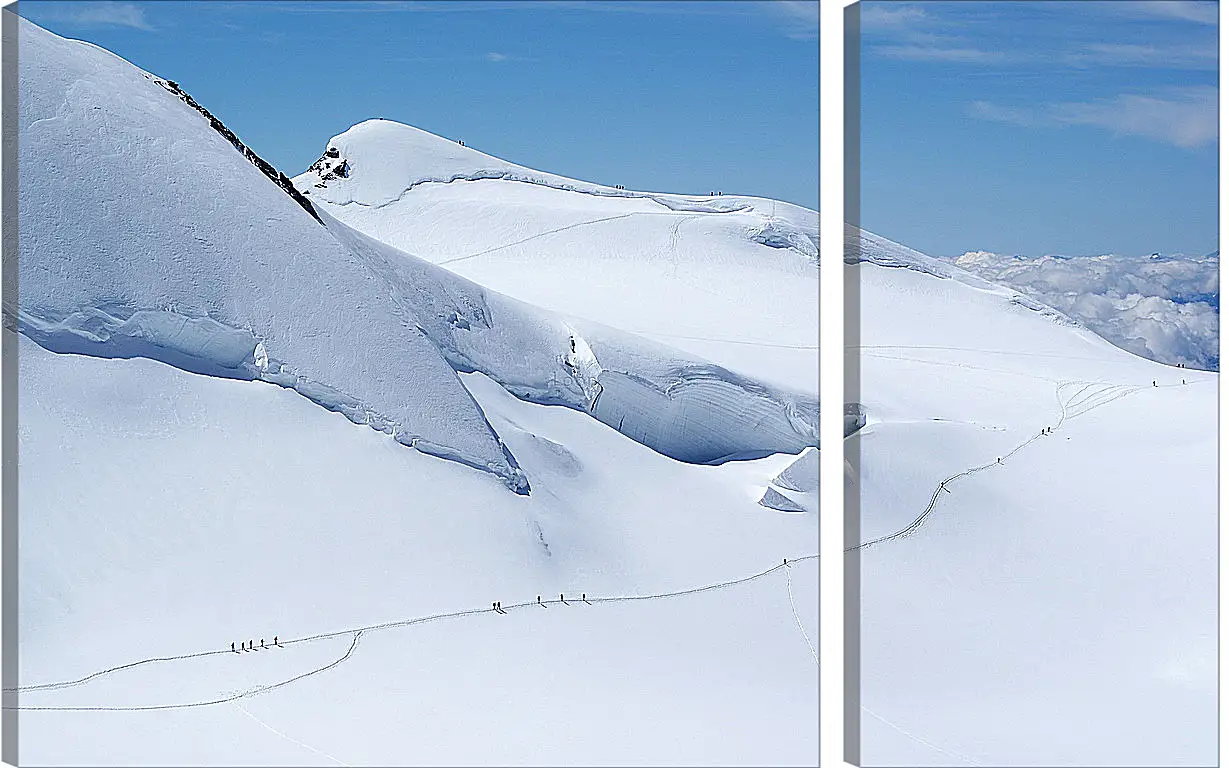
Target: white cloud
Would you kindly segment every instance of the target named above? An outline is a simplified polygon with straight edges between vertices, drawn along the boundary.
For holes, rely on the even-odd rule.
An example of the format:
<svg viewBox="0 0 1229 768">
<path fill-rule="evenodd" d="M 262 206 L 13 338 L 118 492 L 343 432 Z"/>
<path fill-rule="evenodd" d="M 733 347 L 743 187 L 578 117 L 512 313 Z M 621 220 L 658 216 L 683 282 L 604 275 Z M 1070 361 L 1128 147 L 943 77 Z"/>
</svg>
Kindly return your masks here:
<svg viewBox="0 0 1229 768">
<path fill-rule="evenodd" d="M 1165 142 L 1186 148 L 1196 148 L 1216 142 L 1218 134 L 1217 89 L 1209 85 L 1179 89 L 1168 98 L 1138 95 L 1120 95 L 1114 98 L 1084 103 L 1068 103 L 1053 105 L 1052 111 L 1055 118 L 1062 123 L 1099 126 L 1121 135 L 1136 135 Z"/>
<path fill-rule="evenodd" d="M 938 61 L 972 63 L 981 63 L 1005 59 L 1004 53 L 973 48 L 920 45 L 882 45 L 871 48 L 876 52 L 892 58 L 917 61 Z"/>
<path fill-rule="evenodd" d="M 991 4 L 958 3 L 941 5 L 878 2 L 862 5 L 861 16 L 863 37 L 873 43 L 870 52 L 897 59 L 982 65 L 1023 64 L 1042 69 L 1087 69 L 1098 66 L 1211 71 L 1217 68 L 1215 29 L 1192 29 L 1186 22 L 1215 25 L 1217 13 L 1216 3 L 1132 0 L 1128 2 L 1029 3 L 1029 12 L 1041 21 L 1031 26 L 1024 38 L 1004 25 L 1011 15 L 998 15 Z M 1091 41 L 1081 28 L 1086 25 L 1092 30 Z"/>
<path fill-rule="evenodd" d="M 493 62 L 503 62 L 509 60 L 510 57 L 508 55 L 496 52 L 490 52 L 486 54 L 486 60 Z"/>
<path fill-rule="evenodd" d="M 1099 127 L 1119 135 L 1133 135 L 1167 143 L 1187 149 L 1195 149 L 1214 143 L 1218 136 L 1217 89 L 1211 86 L 1194 86 L 1167 90 L 1161 95 L 1124 94 L 1109 98 L 1089 101 L 1044 104 L 1034 108 L 1005 106 L 979 100 L 970 104 L 968 114 L 975 118 L 1029 127 L 1048 125 L 1083 125 Z"/>
<path fill-rule="evenodd" d="M 986 101 L 975 101 L 970 104 L 968 112 L 973 117 L 986 120 L 1011 124 L 1027 127 L 1037 126 L 1041 122 L 1037 113 L 1026 108 L 1012 107 L 999 105 Z"/>
<path fill-rule="evenodd" d="M 786 35 L 792 39 L 805 40 L 813 40 L 818 39 L 819 27 L 819 0 L 776 0 L 771 6 L 786 19 Z"/>
<path fill-rule="evenodd" d="M 60 21 L 85 26 L 111 26 L 128 27 L 152 32 L 155 28 L 146 21 L 143 9 L 130 3 L 110 2 L 100 2 L 78 3 L 73 2 L 54 6 L 52 17 Z"/>
<path fill-rule="evenodd" d="M 1132 44 L 1111 44 L 1093 43 L 1068 54 L 1064 60 L 1077 67 L 1098 66 L 1147 67 L 1163 69 L 1195 69 L 1216 70 L 1218 62 L 1218 53 L 1213 45 L 1173 45 L 1163 46 Z"/>
<path fill-rule="evenodd" d="M 1187 21 L 1205 25 L 1216 25 L 1218 21 L 1218 10 L 1216 2 L 1211 2 L 1184 0 L 1147 0 L 1127 3 L 1123 6 L 1135 14 L 1174 20 Z"/>
<path fill-rule="evenodd" d="M 1145 357 L 1169 364 L 1182 363 L 1192 368 L 1219 369 L 1219 252 L 1203 257 L 1136 257 L 1112 255 L 1085 257 L 1023 257 L 971 251 L 954 260 L 956 264 L 984 278 L 1008 286 L 1068 314 L 1111 343 Z"/>
<path fill-rule="evenodd" d="M 912 5 L 886 5 L 881 3 L 874 5 L 864 5 L 860 11 L 860 24 L 863 32 L 873 31 L 903 30 L 928 22 L 930 18 L 923 8 Z"/>
</svg>

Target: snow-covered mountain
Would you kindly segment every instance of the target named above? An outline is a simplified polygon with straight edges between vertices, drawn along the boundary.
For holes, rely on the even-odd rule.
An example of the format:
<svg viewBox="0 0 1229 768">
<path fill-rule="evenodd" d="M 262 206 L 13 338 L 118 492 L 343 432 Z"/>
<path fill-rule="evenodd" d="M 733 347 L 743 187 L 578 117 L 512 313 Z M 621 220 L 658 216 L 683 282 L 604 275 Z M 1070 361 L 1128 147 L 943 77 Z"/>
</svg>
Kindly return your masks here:
<svg viewBox="0 0 1229 768">
<path fill-rule="evenodd" d="M 533 304 L 647 336 L 727 366 L 814 394 L 818 389 L 818 213 L 783 202 L 738 196 L 701 197 L 632 191 L 569 179 L 517 166 L 412 127 L 385 120 L 367 120 L 329 141 L 318 164 L 292 181 L 322 210 L 364 233 L 501 292 Z M 345 167 L 344 177 L 330 169 Z"/>
<path fill-rule="evenodd" d="M 1020 293 L 866 232 L 849 232 L 845 258 L 860 280 L 860 402 L 867 424 L 852 437 L 861 503 L 861 752 L 863 765 L 1206 765 L 1215 763 L 1217 746 L 1217 374 L 1161 365 L 1118 349 L 1063 314 Z"/>
<path fill-rule="evenodd" d="M 554 187 L 502 180 L 418 186 L 397 158 L 410 157 L 427 177 L 469 172 L 444 139 L 382 143 L 378 165 L 344 141 L 320 184 L 294 187 L 182 89 L 99 48 L 20 23 L 20 683 L 20 753 L 24 764 L 397 764 L 702 762 L 812 765 L 817 757 L 817 404 L 815 377 L 816 213 L 760 199 L 588 194 L 592 185 L 538 173 Z M 417 191 L 448 190 L 457 204 L 415 211 L 414 226 L 433 233 L 431 242 L 396 241 L 359 228 L 328 196 L 351 184 L 353 198 L 418 205 Z M 546 245 L 549 230 L 584 220 L 595 211 L 627 221 L 615 229 L 572 227 L 568 253 L 543 248 L 537 264 L 517 238 Z M 441 263 L 476 246 L 520 258 L 487 275 Z M 753 323 L 739 296 L 776 313 Z M 619 298 L 604 297 L 600 280 L 620 280 Z M 680 246 L 659 254 L 663 225 Z M 393 139 L 420 133 L 395 125 Z"/>
</svg>

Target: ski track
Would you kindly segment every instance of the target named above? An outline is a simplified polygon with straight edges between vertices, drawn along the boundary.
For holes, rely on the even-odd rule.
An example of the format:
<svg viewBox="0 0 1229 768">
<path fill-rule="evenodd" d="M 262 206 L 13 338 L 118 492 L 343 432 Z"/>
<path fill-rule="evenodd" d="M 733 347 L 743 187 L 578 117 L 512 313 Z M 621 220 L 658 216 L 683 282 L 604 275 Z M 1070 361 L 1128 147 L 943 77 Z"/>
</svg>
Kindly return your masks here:
<svg viewBox="0 0 1229 768">
<path fill-rule="evenodd" d="M 816 650 L 809 637 L 798 613 L 792 590 L 791 570 L 787 567 L 786 570 L 786 586 L 792 613 L 796 623 L 809 650 L 818 668 L 820 665 Z"/>
<path fill-rule="evenodd" d="M 354 630 L 351 644 L 343 656 L 325 665 L 280 682 L 255 688 L 236 694 L 217 699 L 175 704 L 134 706 L 6 706 L 5 710 L 38 711 L 150 711 L 195 708 L 229 703 L 287 686 L 335 667 L 348 660 L 358 645 L 364 630 Z M 214 653 L 230 653 L 230 651 L 199 653 L 194 656 L 212 655 Z"/>
<path fill-rule="evenodd" d="M 287 680 L 217 699 L 176 704 L 133 706 L 5 706 L 0 709 L 27 711 L 145 711 L 194 708 L 228 703 L 286 686 L 337 666 L 350 658 L 364 633 L 474 615 L 496 612 L 494 608 L 465 610 L 317 634 L 305 637 L 281 641 L 280 646 L 286 646 L 349 635 L 353 636 L 351 645 L 343 656 L 325 665 Z M 572 601 L 590 604 L 628 602 L 671 598 L 728 588 L 762 578 L 783 568 L 788 569 L 790 564 L 819 559 L 819 553 L 788 559 L 756 574 L 736 579 L 678 591 L 640 595 L 595 597 Z M 85 684 L 104 676 L 145 664 L 185 660 L 238 652 L 224 649 L 169 656 L 148 658 L 101 670 L 75 680 L 3 689 L 6 694 L 27 692 L 60 690 Z M 572 604 L 563 599 L 540 602 L 536 600 L 502 606 L 500 612 L 554 603 Z"/>
<path fill-rule="evenodd" d="M 1087 382 L 1065 401 L 1061 398 L 1063 389 L 1081 383 L 1066 381 L 1057 383 L 1055 392 L 1060 411 L 1060 418 L 1051 431 L 1051 435 L 1062 428 L 1065 422 L 1116 400 L 1146 390 L 1190 386 L 1194 384 L 1136 385 L 1109 384 L 1104 382 Z M 909 536 L 920 528 L 934 511 L 942 494 L 951 492 L 947 485 L 954 481 L 1003 464 L 1012 456 L 1044 436 L 1039 432 L 1034 434 L 995 461 L 976 466 L 950 476 L 941 481 L 935 489 L 929 502 L 920 515 L 903 528 L 844 550 L 846 554 Z M 1093 386 L 1101 388 L 1089 391 Z"/>
<path fill-rule="evenodd" d="M 865 706 L 860 706 L 862 710 L 876 719 L 913 741 L 924 746 L 946 755 L 976 766 L 983 765 L 972 758 L 936 745 L 917 736 L 874 712 Z"/>
<path fill-rule="evenodd" d="M 1056 384 L 1055 396 L 1059 411 L 1059 419 L 1050 432 L 1056 432 L 1068 421 L 1109 403 L 1144 390 L 1188 386 L 1195 384 L 1136 385 L 1109 384 L 1104 382 L 1061 381 Z M 1042 434 L 1034 434 L 998 460 L 953 475 L 940 482 L 927 506 L 915 520 L 900 530 L 847 549 L 846 554 L 907 536 L 917 531 L 933 512 L 943 491 L 947 490 L 946 485 L 952 481 L 996 466 L 1040 438 Z M 912 741 L 933 750 L 974 766 L 983 765 L 967 755 L 941 747 L 920 737 L 876 713 L 865 706 L 860 706 L 863 711 Z M 944 347 L 865 347 L 861 348 L 936 349 L 958 351 L 988 351 L 984 350 L 962 350 Z M 1080 387 L 1064 400 L 1063 395 L 1064 389 L 1082 384 Z M 1001 352 L 1001 354 L 1029 354 L 1023 353 Z M 1032 356 L 1059 357 L 1047 355 L 1028 355 Z"/>
<path fill-rule="evenodd" d="M 343 766 L 348 766 L 350 765 L 323 751 L 292 737 L 270 725 L 250 712 L 240 704 L 236 702 L 235 706 L 248 717 L 267 730 L 285 740 L 295 744 L 336 763 Z"/>
<path fill-rule="evenodd" d="M 992 354 L 1023 357 L 1035 357 L 1052 359 L 1086 361 L 1102 363 L 1107 362 L 1102 358 L 1052 354 L 1050 353 L 1034 353 L 1009 350 L 982 349 L 958 347 L 921 345 L 846 345 L 846 350 L 926 350 L 968 352 L 982 354 Z M 1136 364 L 1137 360 L 1122 360 L 1124 364 Z"/>
<path fill-rule="evenodd" d="M 948 368 L 956 368 L 971 371 L 982 371 L 992 373 L 1017 376 L 1037 381 L 1053 381 L 1053 379 L 1024 371 L 991 367 L 941 360 L 871 352 L 862 352 L 861 357 L 917 363 Z"/>
<path fill-rule="evenodd" d="M 439 266 L 456 263 L 527 243 L 540 238 L 577 228 L 627 218 L 633 216 L 675 216 L 678 220 L 671 226 L 672 277 L 676 277 L 678 265 L 677 251 L 681 224 L 686 220 L 709 214 L 692 212 L 684 213 L 673 211 L 657 212 L 637 211 L 580 222 L 541 232 L 516 241 L 499 245 L 471 254 L 453 257 L 433 263 Z M 760 341 L 693 336 L 647 331 L 632 331 L 627 332 L 645 336 L 657 336 L 671 338 L 706 341 L 744 345 L 803 350 L 818 350 L 818 345 L 794 345 Z"/>
<path fill-rule="evenodd" d="M 514 242 L 502 244 L 476 253 L 446 259 L 435 263 L 441 266 L 478 257 L 526 243 L 550 235 L 577 228 L 625 218 L 635 215 L 672 215 L 662 212 L 631 212 L 572 224 L 541 232 Z"/>
<path fill-rule="evenodd" d="M 763 347 L 815 351 L 819 349 L 818 345 L 794 345 L 760 341 L 696 336 L 666 333 L 655 331 L 648 331 L 632 330 L 627 332 L 642 336 L 657 336 L 671 338 L 705 341 Z"/>
</svg>

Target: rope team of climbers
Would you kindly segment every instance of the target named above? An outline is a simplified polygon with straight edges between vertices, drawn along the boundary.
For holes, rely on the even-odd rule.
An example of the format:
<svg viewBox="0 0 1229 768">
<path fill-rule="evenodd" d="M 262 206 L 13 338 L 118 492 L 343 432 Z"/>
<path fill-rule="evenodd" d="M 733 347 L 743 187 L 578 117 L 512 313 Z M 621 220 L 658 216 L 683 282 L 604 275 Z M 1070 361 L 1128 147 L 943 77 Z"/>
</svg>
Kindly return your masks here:
<svg viewBox="0 0 1229 768">
<path fill-rule="evenodd" d="M 329 632 L 282 641 L 275 635 L 271 646 L 263 638 L 258 646 L 251 640 L 238 644 L 232 643 L 229 649 L 204 651 L 173 656 L 153 657 L 100 670 L 75 680 L 5 688 L 4 692 L 52 691 L 81 685 L 113 673 L 152 663 L 179 661 L 225 654 L 285 647 L 289 645 L 351 635 L 351 645 L 342 657 L 324 666 L 281 682 L 225 697 L 210 700 L 175 704 L 132 706 L 13 706 L 6 703 L 1 709 L 11 710 L 68 711 L 146 711 L 208 706 L 225 703 L 279 688 L 301 679 L 330 669 L 347 660 L 353 653 L 363 633 L 485 613 L 491 611 L 506 615 L 508 610 L 557 602 L 569 606 L 579 602 L 588 604 L 623 602 L 663 599 L 722 589 L 757 580 L 793 564 L 820 558 L 818 553 L 794 558 L 783 558 L 782 562 L 760 572 L 733 580 L 677 591 L 647 594 L 587 598 L 587 592 L 582 592 L 579 601 L 574 596 L 569 603 L 566 593 L 560 593 L 558 601 L 542 601 L 540 594 L 536 600 L 503 606 L 501 601 L 493 601 L 490 609 L 470 609 Z"/>
</svg>

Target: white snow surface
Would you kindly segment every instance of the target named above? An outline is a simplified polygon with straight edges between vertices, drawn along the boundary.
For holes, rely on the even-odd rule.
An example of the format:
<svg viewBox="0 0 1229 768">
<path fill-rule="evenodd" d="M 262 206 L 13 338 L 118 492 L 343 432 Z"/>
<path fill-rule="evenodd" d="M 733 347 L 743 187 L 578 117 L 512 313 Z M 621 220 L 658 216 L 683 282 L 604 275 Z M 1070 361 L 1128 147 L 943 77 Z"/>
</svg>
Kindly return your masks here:
<svg viewBox="0 0 1229 768">
<path fill-rule="evenodd" d="M 814 370 L 815 350 L 671 339 L 619 320 L 689 318 L 688 304 L 599 317 L 495 288 L 355 230 L 321 203 L 320 224 L 157 79 L 95 46 L 63 39 L 21 22 L 20 583 L 20 684 L 21 764 L 207 765 L 400 764 L 816 764 L 817 758 L 817 496 L 785 488 L 799 508 L 783 512 L 758 504 L 770 484 L 817 444 L 817 387 L 792 371 Z M 713 241 L 792 259 L 740 266 L 763 287 L 798 264 L 797 275 L 818 277 L 806 254 L 756 243 L 739 227 Z M 711 339 L 726 331 L 710 306 L 684 330 Z M 484 232 L 482 219 L 440 215 L 460 241 Z M 671 205 L 713 208 L 773 205 L 729 198 L 693 203 L 668 197 Z M 537 282 L 566 284 L 570 276 L 539 271 Z M 599 198 L 519 183 L 517 189 Z M 810 309 L 797 306 L 794 343 Z M 595 230 L 581 243 L 587 253 L 604 238 Z M 247 639 L 266 650 L 229 652 Z"/>
<path fill-rule="evenodd" d="M 288 387 L 421 450 L 493 472 L 522 493 L 529 483 L 454 373 L 483 370 L 526 399 L 593 410 L 596 417 L 673 458 L 701 462 L 800 450 L 817 442 L 818 407 L 811 393 L 767 384 L 655 343 L 588 325 L 603 370 L 584 372 L 570 361 L 569 324 L 552 313 L 516 302 L 331 221 L 324 230 L 252 166 L 195 111 L 157 85 L 152 77 L 104 51 L 54 37 L 26 23 L 23 30 L 21 163 L 35 171 L 22 176 L 22 331 L 51 350 L 109 357 L 149 356 L 192 371 L 268 381 Z M 63 210 L 100 210 L 100 216 L 60 216 Z M 115 162 L 125 156 L 157 158 L 148 162 Z M 364 178 L 358 165 L 347 181 Z"/>
<path fill-rule="evenodd" d="M 420 328 L 459 372 L 484 371 L 515 395 L 532 402 L 566 405 L 588 413 L 641 443 L 679 460 L 702 463 L 774 453 L 797 453 L 818 443 L 818 403 L 805 393 L 765 384 L 672 348 L 589 321 L 561 317 L 494 292 L 362 234 L 322 213 L 330 230 L 391 286 L 396 302 L 415 309 Z"/>
<path fill-rule="evenodd" d="M 322 210 L 363 233 L 513 297 L 578 318 L 584 318 L 661 341 L 735 370 L 818 397 L 818 213 L 783 202 L 743 196 L 688 196 L 615 189 L 516 166 L 415 128 L 386 120 L 368 120 L 327 142 L 326 153 L 335 150 L 350 170 L 345 178 L 329 178 L 310 170 L 293 181 Z"/>
<path fill-rule="evenodd" d="M 423 450 L 470 463 L 520 485 L 519 471 L 448 363 L 373 272 L 237 152 L 201 115 L 155 83 L 153 77 L 100 48 L 58 38 L 23 20 L 20 29 L 20 287 L 19 329 L 49 349 L 108 357 L 148 356 L 197 372 L 265 380 L 295 389 L 306 397 Z"/>
<path fill-rule="evenodd" d="M 873 543 L 861 550 L 861 745 L 863 765 L 1206 765 L 1216 763 L 1217 629 L 1217 374 L 1167 367 L 1120 350 L 1051 307 L 869 233 L 851 232 L 850 268 L 860 271 L 861 401 L 868 422 L 852 436 L 860 456 L 861 542 Z"/>
<path fill-rule="evenodd" d="M 774 512 L 756 504 L 761 490 L 793 457 L 705 466 L 672 461 L 571 409 L 526 404 L 480 373 L 464 381 L 536 483 L 530 496 L 515 495 L 466 466 L 411 452 L 280 387 L 190 374 L 148 359 L 111 360 L 49 352 L 22 338 L 20 439 L 20 680 L 26 685 L 70 680 L 140 659 L 214 650 L 218 655 L 138 666 L 73 687 L 19 693 L 21 707 L 144 706 L 210 701 L 290 679 L 342 658 L 357 627 L 467 610 L 474 615 L 365 632 L 344 663 L 290 685 L 214 706 L 156 711 L 21 711 L 19 721 L 22 765 L 322 765 L 347 765 L 666 764 L 816 765 L 818 670 L 798 623 L 817 642 L 818 561 L 799 562 L 742 585 L 658 600 L 600 603 L 596 597 L 658 594 L 742 578 L 816 551 L 817 516 Z M 285 648 L 231 655 L 230 642 L 276 636 Z M 497 615 L 489 605 L 555 600 L 564 591 L 570 605 L 528 606 Z M 287 641 L 332 631 L 339 636 L 292 644 Z"/>
</svg>

